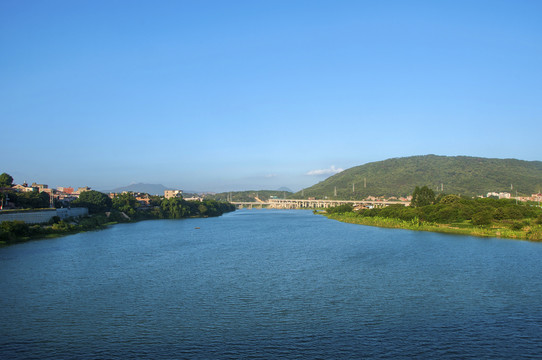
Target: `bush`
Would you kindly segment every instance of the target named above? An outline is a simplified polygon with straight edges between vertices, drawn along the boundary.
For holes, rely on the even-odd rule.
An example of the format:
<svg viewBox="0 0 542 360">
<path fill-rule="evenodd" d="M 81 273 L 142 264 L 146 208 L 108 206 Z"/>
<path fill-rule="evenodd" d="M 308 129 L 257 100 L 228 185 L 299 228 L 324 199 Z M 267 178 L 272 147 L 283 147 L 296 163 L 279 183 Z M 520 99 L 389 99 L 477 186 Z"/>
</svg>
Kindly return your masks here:
<svg viewBox="0 0 542 360">
<path fill-rule="evenodd" d="M 15 221 L 5 221 L 0 224 L 0 231 L 5 233 L 12 234 L 17 237 L 21 237 L 28 236 L 29 234 L 29 225 L 22 221 L 17 220 Z"/>
<path fill-rule="evenodd" d="M 61 220 L 59 216 L 54 216 L 49 220 L 48 224 L 50 225 L 59 223 Z"/>
<path fill-rule="evenodd" d="M 520 222 L 516 221 L 512 223 L 510 227 L 513 230 L 519 230 L 523 229 L 524 225 L 522 222 Z"/>
<path fill-rule="evenodd" d="M 450 194 L 451 195 L 446 195 L 441 198 L 439 202 L 439 203 L 444 204 L 451 204 L 459 202 L 461 199 L 460 197 L 456 195 Z"/>
<path fill-rule="evenodd" d="M 60 232 L 68 231 L 72 230 L 74 226 L 68 223 L 63 220 L 61 220 L 61 221 L 57 223 L 52 225 L 52 229 L 56 231 L 62 231 Z"/>
<path fill-rule="evenodd" d="M 483 226 L 491 224 L 493 218 L 493 214 L 488 210 L 483 210 L 485 211 L 478 212 L 472 215 L 472 224 L 478 226 Z"/>
<path fill-rule="evenodd" d="M 326 213 L 330 213 L 328 214 L 335 213 L 340 213 L 353 212 L 353 208 L 352 204 L 344 204 L 334 207 L 333 207 L 326 209 Z"/>
</svg>

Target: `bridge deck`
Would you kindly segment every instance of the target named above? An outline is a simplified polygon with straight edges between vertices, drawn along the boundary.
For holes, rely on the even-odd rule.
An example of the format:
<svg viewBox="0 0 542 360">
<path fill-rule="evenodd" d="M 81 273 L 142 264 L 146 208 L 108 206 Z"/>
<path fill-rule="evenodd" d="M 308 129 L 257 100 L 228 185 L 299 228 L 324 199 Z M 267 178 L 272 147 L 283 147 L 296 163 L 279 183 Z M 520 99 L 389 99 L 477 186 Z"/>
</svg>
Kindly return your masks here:
<svg viewBox="0 0 542 360">
<path fill-rule="evenodd" d="M 366 200 L 314 200 L 292 199 L 271 199 L 266 202 L 230 202 L 239 207 L 264 207 L 280 209 L 289 209 L 312 208 L 326 208 L 333 207 L 345 204 L 351 204 L 354 206 L 372 206 L 381 207 L 396 204 L 407 206 L 411 204 L 409 202 L 376 200 L 372 201 Z"/>
</svg>

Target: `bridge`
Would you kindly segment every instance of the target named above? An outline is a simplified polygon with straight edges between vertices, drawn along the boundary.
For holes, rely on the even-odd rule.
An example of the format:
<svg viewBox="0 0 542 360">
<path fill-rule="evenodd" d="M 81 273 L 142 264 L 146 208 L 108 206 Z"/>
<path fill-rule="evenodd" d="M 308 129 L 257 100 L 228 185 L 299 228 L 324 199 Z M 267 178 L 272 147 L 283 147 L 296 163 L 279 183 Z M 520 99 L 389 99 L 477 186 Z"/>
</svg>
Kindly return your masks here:
<svg viewBox="0 0 542 360">
<path fill-rule="evenodd" d="M 397 201 L 375 200 L 370 201 L 368 200 L 316 200 L 294 199 L 270 199 L 266 202 L 261 201 L 259 202 L 230 202 L 240 208 L 262 208 L 285 209 L 307 209 L 328 208 L 346 204 L 350 204 L 354 207 L 362 206 L 367 207 L 384 207 L 390 205 L 398 204 L 406 206 L 410 205 L 410 202 Z"/>
</svg>

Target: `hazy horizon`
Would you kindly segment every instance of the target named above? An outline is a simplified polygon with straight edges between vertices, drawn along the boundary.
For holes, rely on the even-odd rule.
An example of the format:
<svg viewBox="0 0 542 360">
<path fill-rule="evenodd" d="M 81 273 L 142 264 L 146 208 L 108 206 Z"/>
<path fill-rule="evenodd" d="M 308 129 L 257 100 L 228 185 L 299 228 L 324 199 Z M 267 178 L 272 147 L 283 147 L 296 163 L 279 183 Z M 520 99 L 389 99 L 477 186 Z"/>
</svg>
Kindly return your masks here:
<svg viewBox="0 0 542 360">
<path fill-rule="evenodd" d="M 165 186 L 198 191 L 226 191 L 289 188 L 296 191 L 315 184 L 340 170 L 390 158 L 430 154 L 542 160 L 537 142 L 542 129 L 542 37 L 542 2 L 522 1 L 383 1 L 262 1 L 163 1 L 156 3 L 117 1 L 75 2 L 60 0 L 44 2 L 1 2 L 0 11 L 0 114 L 4 154 L 0 171 L 12 175 L 17 183 L 37 182 L 55 186 L 85 186 L 106 190 L 134 183 L 161 184 Z"/>
</svg>

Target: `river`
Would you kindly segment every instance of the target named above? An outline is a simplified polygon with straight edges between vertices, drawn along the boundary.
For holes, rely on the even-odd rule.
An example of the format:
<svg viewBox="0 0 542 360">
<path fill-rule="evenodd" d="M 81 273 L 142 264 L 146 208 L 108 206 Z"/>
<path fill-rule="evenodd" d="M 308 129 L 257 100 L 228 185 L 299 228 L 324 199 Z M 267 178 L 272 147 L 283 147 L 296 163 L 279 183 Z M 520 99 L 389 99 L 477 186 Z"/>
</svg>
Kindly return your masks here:
<svg viewBox="0 0 542 360">
<path fill-rule="evenodd" d="M 504 239 L 490 239 L 370 227 L 336 222 L 304 210 L 240 210 L 217 218 L 174 220 L 158 220 L 116 225 L 105 230 L 31 242 L 0 248 L 0 359 L 164 359 L 237 358 L 254 359 L 286 358 L 306 359 L 365 358 L 542 358 L 542 244 Z"/>
</svg>

